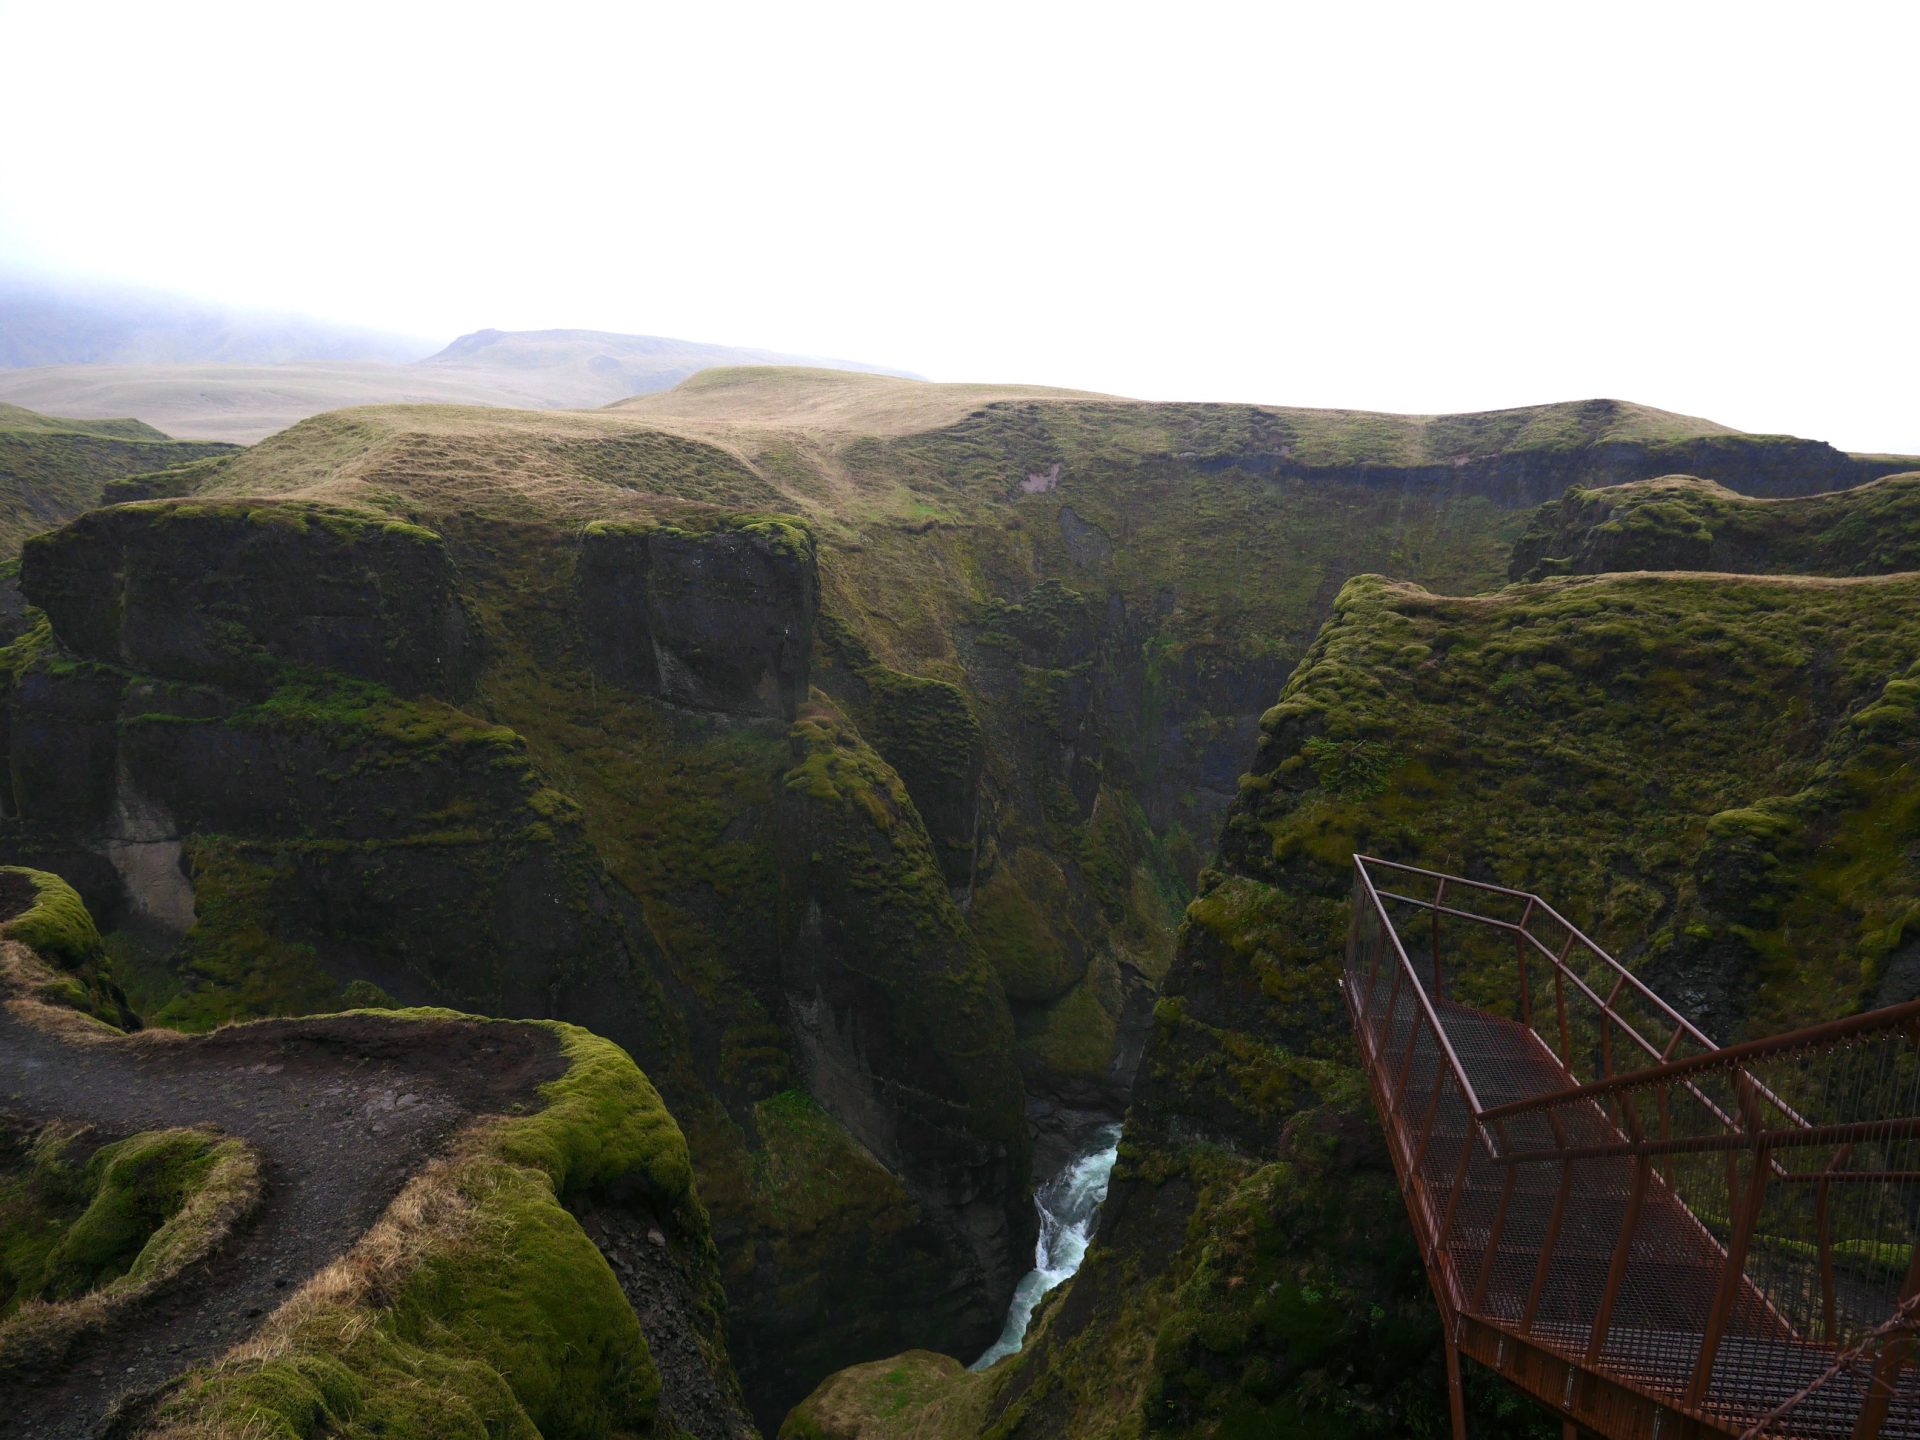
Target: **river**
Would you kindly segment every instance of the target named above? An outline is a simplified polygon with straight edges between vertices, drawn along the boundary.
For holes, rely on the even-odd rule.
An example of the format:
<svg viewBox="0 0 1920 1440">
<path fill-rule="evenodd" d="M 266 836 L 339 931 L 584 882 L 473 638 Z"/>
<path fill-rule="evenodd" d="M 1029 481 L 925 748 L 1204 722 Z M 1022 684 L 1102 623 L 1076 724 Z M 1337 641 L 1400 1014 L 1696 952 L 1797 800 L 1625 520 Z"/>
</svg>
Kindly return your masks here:
<svg viewBox="0 0 1920 1440">
<path fill-rule="evenodd" d="M 1109 1124 L 1092 1131 L 1081 1148 L 1060 1173 L 1035 1191 L 1040 1224 L 1035 1253 L 1035 1267 L 1018 1282 L 1001 1337 L 968 1368 L 979 1372 L 1021 1348 L 1034 1311 L 1042 1297 L 1077 1272 L 1096 1226 L 1099 1208 L 1106 1196 L 1110 1174 L 1116 1160 L 1121 1131 L 1119 1124 Z"/>
</svg>

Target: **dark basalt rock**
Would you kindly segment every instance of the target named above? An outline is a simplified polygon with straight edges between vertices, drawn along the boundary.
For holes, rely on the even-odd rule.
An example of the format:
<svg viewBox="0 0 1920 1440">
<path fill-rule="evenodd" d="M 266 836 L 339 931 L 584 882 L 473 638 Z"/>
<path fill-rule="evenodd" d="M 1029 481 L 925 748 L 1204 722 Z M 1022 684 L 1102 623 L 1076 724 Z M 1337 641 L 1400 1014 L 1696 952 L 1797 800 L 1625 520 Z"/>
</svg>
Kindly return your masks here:
<svg viewBox="0 0 1920 1440">
<path fill-rule="evenodd" d="M 602 680 L 692 708 L 790 719 L 805 692 L 819 590 L 812 535 L 798 522 L 779 518 L 731 517 L 711 530 L 693 531 L 663 525 L 598 523 L 585 530 L 579 562 L 580 616 L 592 665 Z"/>
<path fill-rule="evenodd" d="M 793 1048 L 810 1092 L 856 1139 L 902 1179 L 934 1220 L 953 1281 L 948 1309 L 910 1342 L 960 1353 L 977 1352 L 992 1340 L 1033 1238 L 1035 1221 L 1029 1198 L 1030 1152 L 1012 1018 L 999 982 L 951 900 L 923 828 L 899 778 L 830 705 L 805 707 L 793 732 L 794 761 L 782 794 L 781 978 Z"/>
<path fill-rule="evenodd" d="M 21 585 L 27 600 L 47 613 L 57 641 L 77 657 L 134 668 L 167 679 L 258 689 L 287 664 L 318 667 L 389 685 L 400 694 L 457 696 L 470 685 L 478 657 L 471 630 L 454 588 L 451 562 L 437 534 L 419 527 L 323 506 L 275 502 L 226 503 L 185 500 L 118 506 L 85 514 L 62 529 L 30 540 L 23 551 Z"/>
</svg>

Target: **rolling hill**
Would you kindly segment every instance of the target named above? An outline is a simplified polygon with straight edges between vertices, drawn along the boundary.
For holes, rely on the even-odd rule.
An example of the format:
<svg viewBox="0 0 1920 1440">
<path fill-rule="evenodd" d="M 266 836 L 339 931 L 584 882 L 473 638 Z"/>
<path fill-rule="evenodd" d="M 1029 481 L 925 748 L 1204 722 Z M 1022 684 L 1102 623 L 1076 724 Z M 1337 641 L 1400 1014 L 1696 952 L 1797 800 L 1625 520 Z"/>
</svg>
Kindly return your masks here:
<svg viewBox="0 0 1920 1440">
<path fill-rule="evenodd" d="M 136 415 L 171 434 L 252 444 L 311 415 L 354 406 L 380 404 L 432 404 L 544 409 L 599 407 L 643 392 L 663 390 L 709 367 L 799 363 L 873 372 L 876 367 L 666 338 L 586 330 L 477 331 L 414 363 L 398 363 L 390 354 L 276 359 L 241 345 L 211 345 L 195 356 L 186 345 L 160 351 L 160 363 L 131 343 L 60 349 L 19 342 L 11 333 L 15 318 L 0 295 L 0 333 L 9 335 L 8 347 L 0 350 L 0 402 L 83 417 Z M 82 363 L 35 361 L 34 356 L 67 356 L 85 354 Z"/>
<path fill-rule="evenodd" d="M 0 404 L 0 558 L 11 558 L 28 535 L 57 526 L 99 503 L 106 482 L 128 475 L 163 469 L 231 451 L 226 444 L 179 441 L 140 421 L 126 418 L 83 420 L 42 414 L 12 405 Z"/>
</svg>

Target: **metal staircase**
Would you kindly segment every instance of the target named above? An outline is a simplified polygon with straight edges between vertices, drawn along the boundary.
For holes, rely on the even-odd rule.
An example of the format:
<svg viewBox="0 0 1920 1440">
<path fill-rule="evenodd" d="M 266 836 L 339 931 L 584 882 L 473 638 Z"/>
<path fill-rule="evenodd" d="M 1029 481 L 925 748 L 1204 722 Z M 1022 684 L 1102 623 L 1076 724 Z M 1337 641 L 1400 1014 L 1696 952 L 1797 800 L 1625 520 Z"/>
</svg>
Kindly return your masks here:
<svg viewBox="0 0 1920 1440">
<path fill-rule="evenodd" d="M 1920 1440 L 1920 1374 L 1912 1363 L 1920 1299 L 1920 1001 L 1744 1044 L 1719 1047 L 1536 895 L 1358 856 L 1343 991 L 1444 1326 L 1454 1435 L 1465 1440 L 1458 1358 L 1465 1353 L 1560 1413 L 1568 1433 L 1666 1440 L 1713 1436 Z"/>
</svg>

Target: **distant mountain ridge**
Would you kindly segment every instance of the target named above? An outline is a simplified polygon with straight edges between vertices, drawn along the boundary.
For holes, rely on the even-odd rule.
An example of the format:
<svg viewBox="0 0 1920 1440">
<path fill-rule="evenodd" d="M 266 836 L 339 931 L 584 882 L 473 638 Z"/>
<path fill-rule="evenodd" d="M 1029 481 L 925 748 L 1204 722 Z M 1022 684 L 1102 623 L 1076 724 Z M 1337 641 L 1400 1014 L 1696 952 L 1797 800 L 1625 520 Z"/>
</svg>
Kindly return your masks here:
<svg viewBox="0 0 1920 1440">
<path fill-rule="evenodd" d="M 894 376 L 908 373 L 855 362 L 665 337 L 580 329 L 521 331 L 476 329 L 433 353 L 431 340 L 327 324 L 292 315 L 232 310 L 162 293 L 0 274 L 0 403 L 85 419 L 134 416 L 172 435 L 251 444 L 312 415 L 351 406 L 398 403 L 476 405 L 525 409 L 596 408 L 628 397 L 670 388 L 699 371 L 718 366 L 797 364 Z"/>
<path fill-rule="evenodd" d="M 40 277 L 0 276 L 0 370 L 66 365 L 231 363 L 272 364 L 333 360 L 408 362 L 422 357 L 431 341 L 371 329 L 330 324 L 290 313 L 243 311 L 168 294 L 118 286 L 92 286 Z"/>
</svg>

